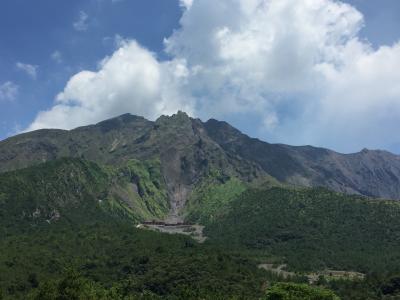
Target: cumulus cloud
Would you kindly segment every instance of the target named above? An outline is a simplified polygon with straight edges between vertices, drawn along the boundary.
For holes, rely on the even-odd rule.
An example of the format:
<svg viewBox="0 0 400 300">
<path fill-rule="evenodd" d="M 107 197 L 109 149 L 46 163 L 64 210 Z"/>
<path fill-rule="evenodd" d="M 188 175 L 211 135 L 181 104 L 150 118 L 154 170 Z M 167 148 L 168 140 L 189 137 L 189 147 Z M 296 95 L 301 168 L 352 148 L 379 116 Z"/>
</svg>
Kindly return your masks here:
<svg viewBox="0 0 400 300">
<path fill-rule="evenodd" d="M 84 71 L 71 78 L 63 92 L 58 95 L 55 106 L 48 111 L 40 113 L 30 128 L 53 127 L 69 128 L 86 123 L 94 122 L 119 113 L 130 112 L 151 118 L 183 109 L 195 116 L 229 118 L 240 115 L 250 115 L 258 120 L 265 137 L 288 143 L 325 145 L 344 151 L 355 150 L 364 147 L 390 147 L 390 143 L 400 143 L 396 133 L 400 116 L 400 48 L 400 44 L 388 45 L 375 49 L 357 36 L 364 25 L 363 15 L 354 7 L 335 0 L 191 0 L 181 0 L 180 4 L 184 8 L 179 28 L 165 41 L 165 49 L 171 60 L 161 62 L 149 51 L 141 47 L 134 41 L 123 41 L 119 48 L 112 56 L 105 59 L 96 72 Z"/>
<path fill-rule="evenodd" d="M 14 101 L 16 98 L 18 94 L 19 88 L 16 84 L 10 81 L 8 81 L 1 84 L 0 85 L 0 101 Z"/>
<path fill-rule="evenodd" d="M 177 91 L 181 91 L 180 85 L 187 75 L 185 65 L 179 61 L 160 63 L 152 53 L 138 45 L 135 41 L 123 41 L 120 47 L 111 57 L 107 57 L 100 63 L 98 72 L 83 71 L 75 75 L 70 79 L 65 88 L 56 98 L 56 105 L 48 111 L 39 113 L 35 121 L 30 125 L 29 130 L 47 127 L 60 128 L 71 128 L 92 123 L 121 114 L 128 112 L 138 112 L 142 115 L 153 119 L 162 114 L 172 114 L 180 108 L 192 113 L 192 107 L 188 97 Z"/>
<path fill-rule="evenodd" d="M 314 135 L 318 137 L 318 141 L 335 148 L 339 141 L 344 150 L 358 149 L 363 145 L 373 148 L 389 148 L 399 142 L 398 133 L 400 114 L 400 75 L 398 71 L 400 67 L 400 42 L 392 46 L 383 46 L 375 51 L 363 44 L 355 42 L 348 45 L 344 55 L 345 60 L 341 68 L 332 68 L 332 66 L 325 66 L 321 68 L 323 75 L 327 82 L 323 97 L 318 102 L 318 106 L 314 111 L 314 119 L 319 127 L 309 125 L 304 127 L 308 135 Z"/>
<path fill-rule="evenodd" d="M 38 66 L 36 65 L 27 64 L 19 62 L 17 62 L 16 65 L 17 69 L 18 69 L 24 72 L 28 75 L 33 79 L 35 79 L 37 78 L 37 74 Z"/>
<path fill-rule="evenodd" d="M 318 65 L 322 63 L 336 66 L 341 64 L 342 48 L 355 36 L 362 24 L 362 15 L 349 5 L 323 0 L 300 1 L 286 0 L 275 1 L 247 0 L 215 1 L 205 0 L 195 2 L 192 8 L 185 13 L 181 21 L 182 29 L 175 32 L 173 36 L 166 40 L 166 51 L 174 57 L 184 57 L 192 67 L 199 66 L 202 71 L 197 74 L 199 81 L 210 91 L 216 91 L 216 97 L 220 98 L 221 92 L 240 110 L 253 107 L 247 104 L 268 105 L 276 106 L 274 102 L 287 96 L 310 92 L 321 80 Z M 207 18 L 207 25 L 201 26 L 205 21 Z M 214 9 L 209 13 L 211 5 Z M 215 81 L 220 83 L 215 87 Z"/>
<path fill-rule="evenodd" d="M 86 31 L 88 28 L 88 19 L 89 17 L 86 12 L 80 10 L 78 19 L 74 22 L 73 21 L 73 26 L 76 31 Z"/>
</svg>

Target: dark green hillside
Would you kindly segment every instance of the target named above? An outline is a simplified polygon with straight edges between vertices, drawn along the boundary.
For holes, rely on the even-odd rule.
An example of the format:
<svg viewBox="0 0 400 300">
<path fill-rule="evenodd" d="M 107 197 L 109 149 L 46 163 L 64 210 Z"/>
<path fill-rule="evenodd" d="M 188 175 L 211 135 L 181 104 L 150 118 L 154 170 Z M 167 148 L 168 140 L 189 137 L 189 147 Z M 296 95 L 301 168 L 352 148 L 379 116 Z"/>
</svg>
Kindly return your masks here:
<svg viewBox="0 0 400 300">
<path fill-rule="evenodd" d="M 101 167 L 93 163 L 78 159 L 63 159 L 34 167 L 0 175 L 0 294 L 7 299 L 26 299 L 28 292 L 36 299 L 74 299 L 77 293 L 84 298 L 89 295 L 114 295 L 109 298 L 148 295 L 152 299 L 164 298 L 181 299 L 204 297 L 212 298 L 237 296 L 246 299 L 256 299 L 263 294 L 262 287 L 267 278 L 265 273 L 257 270 L 255 263 L 241 257 L 228 254 L 196 243 L 188 237 L 167 235 L 135 229 L 135 221 L 144 218 L 143 213 L 156 217 L 158 212 L 163 213 L 167 208 L 163 202 L 166 196 L 160 178 L 159 163 L 155 161 L 130 161 L 125 167 L 118 170 Z"/>
<path fill-rule="evenodd" d="M 131 161 L 121 170 L 101 167 L 94 163 L 78 159 L 63 159 L 8 173 L 0 174 L 0 232 L 5 235 L 23 231 L 30 227 L 45 226 L 61 221 L 79 223 L 85 223 L 95 219 L 99 214 L 108 214 L 120 218 L 126 218 L 134 220 L 140 220 L 151 217 L 162 217 L 168 212 L 167 196 L 160 181 L 159 166 L 156 162 L 146 162 Z M 92 218 L 88 219 L 89 214 Z"/>
<path fill-rule="evenodd" d="M 266 190 L 249 190 L 230 203 L 229 208 L 216 220 L 206 228 L 206 234 L 216 243 L 244 249 L 249 249 L 273 254 L 284 258 L 290 267 L 297 270 L 321 270 L 325 269 L 354 270 L 363 272 L 380 271 L 394 271 L 400 269 L 400 203 L 393 201 L 378 201 L 356 196 L 347 196 L 322 189 L 302 189 L 273 188 Z"/>
<path fill-rule="evenodd" d="M 68 159 L 57 161 L 41 165 L 36 168 L 32 168 L 0 175 L 0 221 L 3 229 L 12 231 L 51 223 L 63 219 L 78 218 L 77 214 L 86 213 L 86 210 L 93 210 L 97 207 L 100 208 L 100 201 L 105 195 L 108 184 L 108 175 L 101 168 L 94 164 L 80 160 Z"/>
<path fill-rule="evenodd" d="M 328 290 L 320 288 L 311 287 L 307 285 L 303 284 L 283 283 L 278 283 L 270 288 L 267 293 L 265 300 L 305 300 L 303 299 L 312 300 L 341 300 L 335 294 Z"/>
<path fill-rule="evenodd" d="M 62 222 L 54 224 L 47 228 L 31 229 L 24 234 L 9 236 L 0 241 L 0 290 L 11 299 L 25 299 L 28 293 L 36 295 L 36 299 L 54 299 L 51 295 L 55 293 L 59 296 L 65 282 L 60 285 L 60 280 L 68 281 L 71 272 L 90 285 L 94 285 L 96 291 L 109 293 L 113 291 L 119 298 L 112 297 L 107 299 L 119 299 L 130 296 L 136 299 L 141 295 L 150 295 L 149 299 L 229 299 L 235 296 L 239 299 L 258 299 L 263 293 L 262 285 L 268 278 L 265 273 L 256 269 L 255 264 L 239 256 L 233 256 L 205 246 L 197 244 L 188 237 L 167 235 L 148 231 L 136 230 L 130 223 L 116 222 L 115 219 L 97 216 L 97 221 L 87 225 L 66 224 Z M 88 287 L 81 287 L 68 283 L 72 293 L 86 294 Z M 65 299 L 76 299 L 65 295 Z"/>
<path fill-rule="evenodd" d="M 229 204 L 230 201 L 247 189 L 247 185 L 236 178 L 231 178 L 222 176 L 218 173 L 210 174 L 210 176 L 196 187 L 188 201 L 185 208 L 186 216 L 186 220 L 190 222 L 196 222 L 205 225 L 213 221 L 217 220 L 219 213 L 225 209 Z"/>
<path fill-rule="evenodd" d="M 203 225 L 207 225 L 213 222 L 218 222 L 220 215 L 226 214 L 231 208 L 230 203 L 236 199 L 241 194 L 250 188 L 262 186 L 262 188 L 284 186 L 270 176 L 265 176 L 250 183 L 245 182 L 235 177 L 227 176 L 218 171 L 212 170 L 204 180 L 197 184 L 186 204 L 184 211 L 184 215 L 186 220 L 193 223 L 198 223 Z"/>
</svg>

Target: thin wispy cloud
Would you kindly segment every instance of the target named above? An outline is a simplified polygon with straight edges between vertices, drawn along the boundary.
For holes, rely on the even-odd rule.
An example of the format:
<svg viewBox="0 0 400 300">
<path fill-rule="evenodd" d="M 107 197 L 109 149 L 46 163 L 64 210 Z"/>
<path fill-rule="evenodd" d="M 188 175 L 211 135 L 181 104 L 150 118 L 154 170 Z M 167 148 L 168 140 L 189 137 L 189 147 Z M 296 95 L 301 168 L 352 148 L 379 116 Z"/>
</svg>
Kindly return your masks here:
<svg viewBox="0 0 400 300">
<path fill-rule="evenodd" d="M 53 52 L 50 57 L 51 57 L 51 59 L 57 63 L 62 63 L 63 60 L 62 55 L 60 51 L 57 50 Z"/>
<path fill-rule="evenodd" d="M 180 6 L 188 9 L 192 6 L 193 2 L 193 0 L 180 0 Z"/>
<path fill-rule="evenodd" d="M 80 11 L 79 14 L 78 18 L 74 23 L 73 21 L 73 26 L 76 31 L 87 31 L 88 29 L 88 19 L 89 17 L 87 13 L 83 11 Z"/>
<path fill-rule="evenodd" d="M 19 90 L 19 86 L 14 83 L 10 81 L 8 81 L 1 84 L 0 85 L 0 101 L 14 101 L 16 98 L 18 94 Z"/>
<path fill-rule="evenodd" d="M 29 64 L 18 62 L 16 64 L 16 68 L 19 70 L 24 72 L 33 79 L 36 79 L 37 77 L 38 66 L 36 65 Z"/>
</svg>

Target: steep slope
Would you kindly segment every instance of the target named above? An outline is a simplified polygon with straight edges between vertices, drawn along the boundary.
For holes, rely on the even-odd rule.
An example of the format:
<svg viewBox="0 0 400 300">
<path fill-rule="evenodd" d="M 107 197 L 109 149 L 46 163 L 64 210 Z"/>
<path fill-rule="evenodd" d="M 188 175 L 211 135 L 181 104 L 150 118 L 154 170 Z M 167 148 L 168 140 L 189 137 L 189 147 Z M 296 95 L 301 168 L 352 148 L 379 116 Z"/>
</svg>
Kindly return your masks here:
<svg viewBox="0 0 400 300">
<path fill-rule="evenodd" d="M 234 156 L 230 156 L 225 153 L 218 144 L 213 141 L 206 135 L 201 121 L 188 118 L 185 113 L 179 113 L 172 117 L 161 117 L 155 123 L 154 129 L 150 133 L 150 135 L 144 143 L 151 149 L 158 149 L 165 181 L 170 195 L 172 209 L 171 214 L 172 220 L 179 220 L 178 215 L 184 206 L 194 187 L 203 181 L 208 176 L 217 170 L 226 177 L 236 177 L 246 181 L 250 181 L 265 174 L 255 164 Z"/>
<path fill-rule="evenodd" d="M 63 157 L 79 157 L 105 165 L 124 166 L 129 159 L 146 160 L 156 160 L 160 162 L 161 176 L 171 202 L 171 217 L 175 218 L 195 188 L 217 169 L 226 178 L 237 178 L 245 183 L 270 175 L 283 183 L 304 186 L 324 186 L 337 191 L 384 198 L 400 199 L 400 157 L 384 151 L 370 151 L 366 150 L 353 154 L 342 154 L 326 149 L 307 146 L 299 147 L 277 144 L 271 144 L 251 138 L 224 122 L 217 121 L 212 119 L 204 123 L 197 119 L 190 118 L 182 111 L 170 117 L 162 116 L 154 122 L 128 114 L 93 125 L 79 128 L 70 131 L 58 130 L 41 130 L 16 136 L 0 142 L 0 172 L 12 170 Z"/>
<path fill-rule="evenodd" d="M 149 162 L 141 163 L 129 161 L 126 167 L 121 169 L 103 168 L 94 163 L 79 159 L 65 158 L 25 169 L 0 174 L 0 235 L 6 235 L 30 227 L 45 226 L 62 221 L 76 223 L 92 222 L 104 218 L 124 219 L 134 221 L 138 221 L 153 217 L 163 218 L 169 210 L 166 192 L 161 183 L 157 183 L 158 176 L 153 174 L 157 166 Z"/>
<path fill-rule="evenodd" d="M 143 156 L 149 156 L 139 147 L 132 147 L 128 150 L 128 146 L 139 144 L 136 141 L 152 129 L 153 123 L 142 118 L 127 114 L 119 117 L 101 122 L 95 125 L 81 127 L 70 131 L 51 129 L 40 130 L 19 135 L 3 141 L 0 144 L 0 171 L 9 171 L 52 160 L 63 157 L 78 157 L 105 164 L 114 164 L 119 161 L 123 160 L 129 152 L 129 158 L 135 157 L 135 150 Z"/>
<path fill-rule="evenodd" d="M 358 153 L 350 154 L 341 154 L 327 149 L 308 146 L 297 147 L 280 144 L 271 144 L 246 136 L 227 123 L 211 119 L 204 125 L 209 136 L 215 141 L 228 153 L 242 157 L 259 165 L 264 171 L 282 182 L 302 186 L 324 186 L 334 190 L 346 193 L 359 194 L 376 197 L 395 199 L 400 199 L 400 157 L 385 151 L 371 151 L 365 149 Z"/>
<path fill-rule="evenodd" d="M 143 118 L 129 115 L 125 115 L 90 126 L 82 127 L 71 131 L 53 130 L 41 130 L 16 136 L 0 143 L 0 171 L 7 171 L 63 157 L 77 157 L 87 159 L 102 164 L 123 167 L 129 160 L 134 159 L 141 161 L 155 160 L 160 162 L 160 167 L 162 182 L 166 187 L 171 206 L 170 217 L 171 221 L 179 220 L 178 212 L 182 209 L 194 186 L 214 170 L 218 170 L 227 177 L 233 176 L 245 181 L 250 181 L 266 174 L 256 164 L 243 159 L 237 156 L 228 154 L 214 141 L 208 137 L 200 120 L 190 118 L 184 113 L 180 112 L 170 117 L 163 116 L 153 123 Z"/>
</svg>

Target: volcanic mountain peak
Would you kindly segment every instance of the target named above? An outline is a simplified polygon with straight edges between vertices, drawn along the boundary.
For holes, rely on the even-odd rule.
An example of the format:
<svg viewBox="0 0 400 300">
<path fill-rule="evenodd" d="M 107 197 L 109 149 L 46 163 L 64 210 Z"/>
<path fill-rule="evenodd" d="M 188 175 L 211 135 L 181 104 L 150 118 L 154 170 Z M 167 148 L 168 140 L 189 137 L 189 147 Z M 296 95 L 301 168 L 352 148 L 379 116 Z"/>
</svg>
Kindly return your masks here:
<svg viewBox="0 0 400 300">
<path fill-rule="evenodd" d="M 162 175 L 169 190 L 171 198 L 177 197 L 184 201 L 190 194 L 193 187 L 207 177 L 210 172 L 216 170 L 229 177 L 235 177 L 248 182 L 269 175 L 284 183 L 307 186 L 324 186 L 337 191 L 385 198 L 400 199 L 400 157 L 386 151 L 365 149 L 358 153 L 350 154 L 342 154 L 327 149 L 308 146 L 297 147 L 280 144 L 271 144 L 249 137 L 227 123 L 213 119 L 206 122 L 191 118 L 185 113 L 181 111 L 171 116 L 161 116 L 154 122 L 138 116 L 126 114 L 93 125 L 81 127 L 70 131 L 60 130 L 41 130 L 16 136 L 0 142 L 0 171 L 17 169 L 62 157 L 80 157 L 105 165 L 123 165 L 132 158 L 143 161 L 155 159 L 160 161 Z"/>
</svg>

